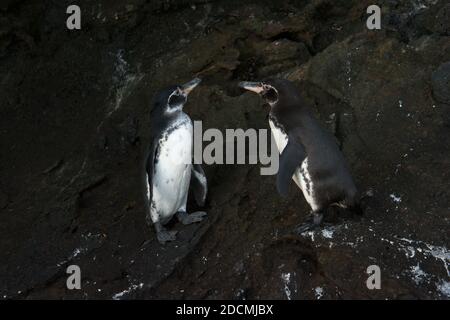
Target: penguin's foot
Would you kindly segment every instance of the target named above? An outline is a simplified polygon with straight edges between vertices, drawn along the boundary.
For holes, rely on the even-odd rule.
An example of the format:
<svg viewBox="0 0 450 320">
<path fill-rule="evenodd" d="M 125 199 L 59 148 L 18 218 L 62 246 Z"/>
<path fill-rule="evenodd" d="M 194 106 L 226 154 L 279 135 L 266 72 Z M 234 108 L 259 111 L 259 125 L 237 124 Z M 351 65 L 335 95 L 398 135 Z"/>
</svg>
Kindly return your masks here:
<svg viewBox="0 0 450 320">
<path fill-rule="evenodd" d="M 202 221 L 207 214 L 206 212 L 200 211 L 195 212 L 190 214 L 186 214 L 188 213 L 181 211 L 177 213 L 177 217 L 180 222 L 185 225 L 187 225 L 198 222 Z"/>
<path fill-rule="evenodd" d="M 177 239 L 176 238 L 177 231 L 169 231 L 164 229 L 157 232 L 157 237 L 158 241 L 162 244 L 164 244 L 169 241 L 173 241 Z"/>
<path fill-rule="evenodd" d="M 321 213 L 312 213 L 307 219 L 305 222 L 296 227 L 295 232 L 295 233 L 300 234 L 304 233 L 305 232 L 313 230 L 319 227 L 323 219 L 323 214 Z"/>
<path fill-rule="evenodd" d="M 162 244 L 164 244 L 169 241 L 174 241 L 176 238 L 177 231 L 168 231 L 159 221 L 154 223 L 158 241 Z"/>
</svg>

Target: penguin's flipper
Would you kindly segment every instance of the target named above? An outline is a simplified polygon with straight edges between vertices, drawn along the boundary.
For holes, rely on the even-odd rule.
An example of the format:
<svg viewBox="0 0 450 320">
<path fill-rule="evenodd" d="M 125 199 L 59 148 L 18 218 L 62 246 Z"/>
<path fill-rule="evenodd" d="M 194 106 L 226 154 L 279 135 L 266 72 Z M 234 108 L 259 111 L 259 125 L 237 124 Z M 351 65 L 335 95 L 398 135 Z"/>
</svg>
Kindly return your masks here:
<svg viewBox="0 0 450 320">
<path fill-rule="evenodd" d="M 146 192 L 145 196 L 146 200 L 146 221 L 148 225 L 154 224 L 159 222 L 159 217 L 154 211 L 151 205 L 153 197 L 153 183 L 155 171 L 155 162 L 157 159 L 159 152 L 159 141 L 158 137 L 152 139 L 146 155 L 144 166 L 145 173 L 144 178 L 145 188 Z"/>
<path fill-rule="evenodd" d="M 204 206 L 205 204 L 206 197 L 207 193 L 207 181 L 206 176 L 200 164 L 193 164 L 190 185 L 194 192 L 194 196 L 197 204 L 200 206 Z"/>
<path fill-rule="evenodd" d="M 306 153 L 304 148 L 302 144 L 298 141 L 296 137 L 289 135 L 288 142 L 286 146 L 280 156 L 279 164 L 279 168 L 277 176 L 277 189 L 280 195 L 284 197 L 288 195 L 289 190 L 289 186 L 296 169 L 298 168 L 306 157 Z"/>
<path fill-rule="evenodd" d="M 150 190 L 148 190 L 150 195 L 148 200 L 151 202 L 152 196 L 152 188 L 155 165 L 155 161 L 158 155 L 159 151 L 159 147 L 158 140 L 156 139 L 152 139 L 152 141 L 149 147 L 148 152 L 146 157 L 145 168 L 147 175 L 147 180 L 149 187 Z"/>
</svg>

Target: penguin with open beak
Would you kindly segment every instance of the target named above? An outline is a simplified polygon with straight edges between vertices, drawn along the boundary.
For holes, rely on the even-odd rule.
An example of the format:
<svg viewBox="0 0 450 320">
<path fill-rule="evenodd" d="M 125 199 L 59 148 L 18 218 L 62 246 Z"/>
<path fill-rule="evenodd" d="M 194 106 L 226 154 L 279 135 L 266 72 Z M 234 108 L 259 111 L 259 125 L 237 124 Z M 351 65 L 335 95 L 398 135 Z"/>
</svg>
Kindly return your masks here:
<svg viewBox="0 0 450 320">
<path fill-rule="evenodd" d="M 270 79 L 262 82 L 240 82 L 239 87 L 257 94 L 263 98 L 270 106 L 269 119 L 269 125 L 280 154 L 279 169 L 277 176 L 277 188 L 280 195 L 287 196 L 290 183 L 292 179 L 301 190 L 312 211 L 310 219 L 296 229 L 299 234 L 318 226 L 322 222 L 324 213 L 329 205 L 338 205 L 358 213 L 362 213 L 357 190 L 343 155 L 336 143 L 333 135 L 323 128 L 303 99 L 299 91 L 292 82 L 282 79 Z"/>
</svg>

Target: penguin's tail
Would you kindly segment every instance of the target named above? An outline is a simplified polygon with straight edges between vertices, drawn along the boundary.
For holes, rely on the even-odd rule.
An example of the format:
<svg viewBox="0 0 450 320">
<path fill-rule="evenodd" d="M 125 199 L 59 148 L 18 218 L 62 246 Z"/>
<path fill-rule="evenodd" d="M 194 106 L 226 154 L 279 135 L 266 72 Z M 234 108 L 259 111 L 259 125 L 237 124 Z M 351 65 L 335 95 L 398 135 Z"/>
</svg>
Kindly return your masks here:
<svg viewBox="0 0 450 320">
<path fill-rule="evenodd" d="M 363 193 L 358 192 L 347 198 L 347 208 L 352 212 L 358 215 L 363 215 L 366 208 L 368 199 L 374 196 L 373 190 L 371 189 L 370 189 Z"/>
<path fill-rule="evenodd" d="M 364 213 L 364 209 L 362 205 L 362 198 L 360 194 L 361 193 L 355 191 L 350 194 L 348 194 L 344 202 L 346 205 L 346 209 L 355 214 L 359 216 L 363 215 Z"/>
<path fill-rule="evenodd" d="M 360 201 L 357 202 L 350 206 L 348 206 L 348 210 L 355 214 L 359 216 L 362 216 L 364 214 L 364 210 L 362 206 Z"/>
</svg>

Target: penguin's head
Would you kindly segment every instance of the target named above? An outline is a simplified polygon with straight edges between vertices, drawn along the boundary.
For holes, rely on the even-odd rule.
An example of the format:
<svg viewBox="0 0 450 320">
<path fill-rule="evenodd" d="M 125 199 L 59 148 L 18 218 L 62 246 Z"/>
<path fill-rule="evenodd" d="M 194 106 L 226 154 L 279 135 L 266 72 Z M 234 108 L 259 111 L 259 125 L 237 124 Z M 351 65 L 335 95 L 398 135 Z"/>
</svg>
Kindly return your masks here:
<svg viewBox="0 0 450 320">
<path fill-rule="evenodd" d="M 201 82 L 201 78 L 196 78 L 182 85 L 171 86 L 164 90 L 159 93 L 156 98 L 154 103 L 155 107 L 168 114 L 176 112 L 181 111 L 183 107 L 187 100 L 187 98 L 191 91 Z"/>
<path fill-rule="evenodd" d="M 262 81 L 258 82 L 254 82 L 244 81 L 239 83 L 238 86 L 246 90 L 254 92 L 261 96 L 271 107 L 282 104 L 287 105 L 294 103 L 300 99 L 298 91 L 292 82 L 282 79 L 269 79 Z"/>
</svg>

